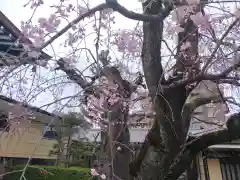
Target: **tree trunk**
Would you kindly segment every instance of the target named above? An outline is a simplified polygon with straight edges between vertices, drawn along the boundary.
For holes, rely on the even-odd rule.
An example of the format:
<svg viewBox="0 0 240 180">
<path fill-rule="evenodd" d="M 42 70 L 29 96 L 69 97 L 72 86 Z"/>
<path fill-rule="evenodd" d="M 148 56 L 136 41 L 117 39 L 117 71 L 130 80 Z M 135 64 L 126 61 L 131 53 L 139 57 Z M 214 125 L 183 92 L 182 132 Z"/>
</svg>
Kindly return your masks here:
<svg viewBox="0 0 240 180">
<path fill-rule="evenodd" d="M 151 179 L 165 179 L 172 164 L 174 159 L 179 153 L 183 144 L 185 143 L 190 122 L 188 118 L 186 122 L 182 118 L 182 110 L 188 95 L 188 90 L 184 85 L 168 89 L 156 89 L 161 85 L 169 85 L 177 79 L 171 78 L 166 81 L 164 76 L 162 77 L 163 72 L 161 62 L 161 46 L 163 27 L 163 22 L 152 22 L 143 22 L 143 33 L 144 35 L 142 51 L 142 59 L 143 69 L 150 95 L 153 101 L 156 114 L 155 124 L 159 127 L 160 135 L 159 139 L 162 139 L 162 143 L 164 146 L 164 152 L 155 147 L 156 156 L 155 157 L 156 170 Z M 198 32 L 197 28 L 189 18 L 187 21 L 183 21 L 181 25 L 185 32 L 179 33 L 178 40 L 177 62 L 175 71 L 175 75 L 178 79 L 182 79 L 186 71 L 190 71 L 189 68 L 195 66 L 195 62 L 198 55 L 197 48 L 198 50 Z M 146 14 L 158 14 L 162 9 L 161 2 L 155 2 L 149 7 L 143 6 Z M 184 52 L 187 56 L 182 56 L 181 49 L 180 47 L 187 41 L 191 42 L 191 47 Z M 182 64 L 187 64 L 190 66 L 186 67 Z M 188 63 L 190 59 L 192 62 Z"/>
<path fill-rule="evenodd" d="M 129 148 L 130 136 L 127 124 L 128 111 L 119 111 L 119 108 L 115 108 L 118 110 L 108 113 L 110 114 L 109 119 L 109 123 L 110 123 L 109 127 L 108 148 L 109 159 L 109 163 L 111 166 L 109 169 L 109 179 L 114 180 L 119 180 L 119 178 L 124 180 L 128 180 L 129 178 L 129 169 L 130 157 L 131 153 L 128 148 Z"/>
<path fill-rule="evenodd" d="M 71 154 L 71 148 L 72 140 L 71 135 L 68 136 L 67 145 L 66 156 L 66 160 L 65 167 L 69 167 L 68 166 L 70 162 L 70 158 L 71 156 L 70 152 Z"/>
</svg>

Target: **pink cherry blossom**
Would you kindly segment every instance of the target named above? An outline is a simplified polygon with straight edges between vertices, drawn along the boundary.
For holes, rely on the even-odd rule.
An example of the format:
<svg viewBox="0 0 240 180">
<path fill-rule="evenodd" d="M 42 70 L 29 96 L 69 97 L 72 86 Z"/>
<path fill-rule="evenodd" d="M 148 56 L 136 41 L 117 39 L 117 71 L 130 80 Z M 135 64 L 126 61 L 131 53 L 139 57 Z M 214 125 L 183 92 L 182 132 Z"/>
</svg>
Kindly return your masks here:
<svg viewBox="0 0 240 180">
<path fill-rule="evenodd" d="M 180 51 L 183 51 L 191 47 L 191 43 L 188 41 L 186 42 L 182 45 L 180 49 L 182 50 Z"/>
<path fill-rule="evenodd" d="M 204 16 L 202 13 L 203 12 L 199 12 L 195 14 L 190 16 L 191 19 L 196 25 L 201 27 L 204 28 L 208 29 L 210 26 L 209 18 L 211 18 L 207 15 Z"/>
<path fill-rule="evenodd" d="M 57 18 L 55 14 L 51 14 L 49 18 L 47 19 L 42 17 L 38 19 L 39 24 L 39 28 L 43 29 L 47 32 L 49 33 L 53 33 L 57 28 L 60 24 L 60 22 L 61 22 L 59 18 Z"/>
<path fill-rule="evenodd" d="M 135 39 L 137 38 L 135 32 L 133 32 L 125 30 L 119 30 L 121 31 L 115 34 L 115 39 L 112 43 L 117 46 L 119 52 L 123 52 L 121 53 L 130 55 L 134 56 L 138 56 L 140 51 L 141 45 L 141 41 L 139 39 Z"/>
<path fill-rule="evenodd" d="M 35 8 L 44 4 L 44 1 L 42 0 L 31 0 L 31 6 L 30 6 L 32 9 Z"/>
<path fill-rule="evenodd" d="M 99 174 L 95 169 L 91 169 L 90 172 L 92 176 L 99 176 Z"/>
<path fill-rule="evenodd" d="M 172 35 L 176 33 L 179 33 L 184 31 L 184 28 L 183 28 L 179 26 L 171 26 L 167 28 L 167 32 Z"/>
<path fill-rule="evenodd" d="M 27 124 L 31 123 L 31 120 L 36 118 L 32 112 L 22 106 L 22 104 L 12 105 L 11 111 L 9 111 L 8 116 L 8 121 L 12 130 L 15 131 L 20 128 L 21 128 L 22 124 L 22 123 Z"/>
<path fill-rule="evenodd" d="M 87 12 L 89 10 L 87 8 L 80 5 L 77 7 L 78 9 L 79 14 L 83 14 Z"/>
<path fill-rule="evenodd" d="M 177 23 L 180 24 L 181 24 L 181 22 L 188 18 L 190 14 L 194 12 L 193 9 L 194 6 L 187 5 L 183 5 L 178 7 L 173 11 L 172 16 L 172 20 Z"/>
<path fill-rule="evenodd" d="M 106 175 L 105 174 L 101 174 L 103 175 L 100 175 L 101 180 L 102 179 L 106 179 Z"/>
<path fill-rule="evenodd" d="M 45 41 L 43 37 L 38 36 L 34 36 L 31 38 L 35 41 L 33 43 L 36 48 L 37 46 L 37 48 L 42 46 L 43 45 Z"/>
<path fill-rule="evenodd" d="M 240 18 L 240 9 L 238 8 L 237 8 L 234 13 L 234 15 L 238 18 Z"/>
<path fill-rule="evenodd" d="M 123 110 L 127 108 L 129 104 L 129 99 L 124 98 L 124 92 L 121 91 L 116 83 L 114 83 L 113 78 L 104 76 L 100 78 L 100 79 L 97 92 L 98 96 L 93 94 L 88 96 L 87 101 L 86 110 L 91 117 L 91 119 L 95 122 L 102 123 L 100 122 L 105 122 L 103 119 L 102 114 L 107 111 L 110 111 L 112 107 L 114 107 L 116 104 L 120 106 Z"/>
<path fill-rule="evenodd" d="M 38 23 L 39 21 L 40 28 L 44 28 L 48 22 L 46 18 L 41 17 L 40 19 L 39 17 Z"/>
</svg>

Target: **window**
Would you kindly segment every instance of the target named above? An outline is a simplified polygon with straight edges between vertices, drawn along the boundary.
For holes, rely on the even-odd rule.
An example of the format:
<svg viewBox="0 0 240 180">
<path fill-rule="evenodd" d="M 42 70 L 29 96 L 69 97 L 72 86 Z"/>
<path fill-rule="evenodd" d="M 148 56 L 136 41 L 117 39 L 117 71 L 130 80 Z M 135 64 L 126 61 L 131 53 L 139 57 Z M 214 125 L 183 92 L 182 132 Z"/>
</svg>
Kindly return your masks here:
<svg viewBox="0 0 240 180">
<path fill-rule="evenodd" d="M 236 157 L 234 158 L 224 158 L 220 160 L 221 169 L 222 175 L 223 180 L 240 180 L 240 159 Z"/>
<path fill-rule="evenodd" d="M 10 128 L 10 126 L 8 122 L 8 115 L 4 114 L 6 113 L 0 112 L 0 131 L 2 131 L 9 132 Z"/>
<path fill-rule="evenodd" d="M 57 133 L 55 128 L 53 127 L 51 127 L 45 126 L 43 132 L 43 138 L 52 139 L 56 139 L 57 137 Z"/>
</svg>

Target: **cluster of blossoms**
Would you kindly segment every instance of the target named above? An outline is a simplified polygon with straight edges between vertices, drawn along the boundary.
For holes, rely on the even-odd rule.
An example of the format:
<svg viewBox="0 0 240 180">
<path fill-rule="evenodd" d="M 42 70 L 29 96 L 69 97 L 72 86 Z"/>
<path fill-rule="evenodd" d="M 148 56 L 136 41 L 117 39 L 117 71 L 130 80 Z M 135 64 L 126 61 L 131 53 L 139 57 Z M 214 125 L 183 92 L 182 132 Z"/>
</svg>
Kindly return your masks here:
<svg viewBox="0 0 240 180">
<path fill-rule="evenodd" d="M 35 47 L 39 47 L 43 45 L 44 43 L 46 34 L 52 33 L 56 32 L 56 31 L 59 26 L 61 22 L 61 20 L 54 14 L 52 14 L 48 19 L 43 17 L 38 19 L 38 25 L 32 25 L 31 22 L 21 22 L 21 28 L 24 35 L 29 38 L 32 39 Z"/>
<path fill-rule="evenodd" d="M 121 30 L 120 30 L 114 34 L 113 33 L 114 39 L 112 43 L 112 44 L 117 46 L 118 51 L 122 53 L 126 56 L 138 57 L 140 56 L 141 44 L 141 39 L 140 39 L 142 32 L 140 31 L 132 31 L 123 29 Z"/>
<path fill-rule="evenodd" d="M 44 43 L 47 35 L 57 32 L 57 30 L 59 27 L 61 23 L 61 19 L 65 19 L 68 18 L 71 12 L 76 11 L 80 14 L 87 13 L 88 9 L 84 7 L 79 5 L 77 8 L 71 4 L 64 4 L 64 0 L 60 5 L 54 5 L 50 7 L 57 9 L 56 10 L 56 12 L 52 14 L 47 18 L 45 17 L 41 17 L 38 19 L 38 23 L 37 25 L 33 25 L 31 21 L 23 22 L 21 22 L 21 28 L 24 35 L 33 41 L 35 47 L 41 47 Z M 78 30 L 74 33 L 70 32 L 69 31 L 68 38 L 64 44 L 71 45 L 81 39 L 85 36 L 85 29 L 80 23 L 77 28 L 76 24 L 72 26 L 72 31 Z M 31 8 L 33 7 L 37 7 L 43 4 L 43 0 L 32 0 L 31 3 Z"/>
<path fill-rule="evenodd" d="M 197 11 L 200 1 L 198 0 L 186 0 L 187 4 L 176 7 L 172 13 L 172 21 L 175 22 L 176 25 L 169 24 L 168 26 L 168 30 L 167 30 L 170 35 L 175 32 L 177 33 L 182 32 L 185 30 L 179 25 L 183 22 L 190 18 L 196 25 L 197 26 L 202 29 L 209 29 L 210 27 L 210 16 L 208 15 L 203 15 L 202 12 Z"/>
<path fill-rule="evenodd" d="M 104 180 L 105 178 L 106 180 L 106 175 L 105 174 L 101 174 L 101 175 L 95 170 L 97 169 L 91 169 L 90 172 L 93 177 L 99 177 L 99 178 Z"/>
<path fill-rule="evenodd" d="M 30 5 L 31 9 L 35 8 L 44 4 L 44 1 L 42 0 L 32 0 L 28 3 L 31 3 L 31 7 Z"/>
<path fill-rule="evenodd" d="M 49 174 L 47 173 L 49 172 L 44 169 L 39 169 L 40 174 L 45 175 Z"/>
<path fill-rule="evenodd" d="M 87 105 L 87 110 L 89 114 L 90 117 L 96 121 L 94 122 L 100 123 L 104 121 L 104 114 L 109 111 L 116 105 L 120 106 L 122 108 L 122 112 L 128 108 L 129 99 L 124 97 L 124 92 L 120 92 L 119 89 L 119 85 L 115 83 L 114 83 L 113 79 L 104 76 L 100 78 L 99 83 L 98 89 L 94 95 L 90 95 L 88 96 Z"/>
<path fill-rule="evenodd" d="M 78 59 L 76 55 L 73 54 L 67 57 L 64 57 L 63 59 L 65 63 L 66 61 L 65 66 L 68 70 L 69 69 L 73 69 L 74 68 L 76 63 L 77 63 L 77 59 Z"/>
<path fill-rule="evenodd" d="M 183 5 L 176 7 L 172 13 L 172 22 L 175 22 L 176 25 L 172 26 L 172 23 L 168 25 L 168 29 L 167 30 L 169 34 L 182 32 L 184 29 L 181 27 L 180 26 L 181 22 L 185 21 L 190 18 L 194 23 L 194 24 L 200 28 L 200 30 L 209 30 L 207 29 L 211 28 L 211 22 L 220 21 L 225 18 L 228 18 L 229 16 L 230 15 L 226 15 L 214 18 L 210 18 L 210 15 L 205 13 L 205 14 L 199 11 L 195 11 L 200 8 L 199 7 L 200 0 L 186 0 L 187 5 Z M 237 10 L 232 14 L 236 16 L 236 17 L 240 17 L 240 13 L 239 9 L 235 9 Z"/>
<path fill-rule="evenodd" d="M 45 30 L 46 32 L 53 33 L 59 25 L 60 25 L 61 21 L 55 14 L 52 14 L 48 19 L 46 18 L 40 18 L 38 19 L 39 25 L 40 28 Z"/>
</svg>

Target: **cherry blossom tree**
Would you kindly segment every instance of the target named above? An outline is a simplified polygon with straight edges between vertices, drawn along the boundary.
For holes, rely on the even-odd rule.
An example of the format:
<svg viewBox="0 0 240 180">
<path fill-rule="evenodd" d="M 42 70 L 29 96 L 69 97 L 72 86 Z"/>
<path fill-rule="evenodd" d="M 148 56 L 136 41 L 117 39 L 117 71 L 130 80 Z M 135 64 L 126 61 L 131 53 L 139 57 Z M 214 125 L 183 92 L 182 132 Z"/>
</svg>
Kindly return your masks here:
<svg viewBox="0 0 240 180">
<path fill-rule="evenodd" d="M 218 128 L 194 138 L 189 135 L 189 131 L 195 111 L 198 107 L 209 104 L 226 103 L 232 111 L 238 112 L 239 60 L 239 3 L 234 1 L 174 0 L 142 0 L 135 3 L 142 6 L 140 12 L 130 10 L 122 5 L 116 0 L 110 0 L 95 6 L 91 2 L 83 1 L 75 5 L 66 0 L 60 0 L 57 4 L 51 5 L 52 14 L 48 17 L 39 17 L 35 23 L 32 18 L 21 24 L 23 36 L 29 38 L 33 43 L 29 45 L 19 40 L 16 44 L 23 44 L 24 52 L 17 58 L 6 57 L 5 64 L 1 76 L 5 81 L 9 77 L 12 86 L 5 85 L 4 91 L 9 93 L 16 89 L 16 84 L 20 84 L 17 89 L 21 92 L 21 97 L 31 102 L 44 91 L 49 91 L 53 93 L 54 101 L 41 107 L 56 105 L 55 109 L 62 110 L 62 106 L 70 108 L 78 108 L 90 122 L 98 126 L 108 135 L 104 143 L 105 150 L 108 154 L 108 162 L 106 162 L 106 169 L 107 177 L 94 169 L 91 170 L 93 176 L 98 176 L 103 179 L 129 179 L 141 175 L 141 168 L 150 154 L 155 153 L 154 160 L 160 162 L 156 164 L 146 164 L 147 179 L 177 179 L 189 168 L 197 153 L 211 145 L 220 143 L 229 142 L 240 137 L 239 126 L 239 113 L 231 115 L 226 124 L 222 116 L 218 120 L 222 125 L 202 119 L 206 123 L 215 124 Z M 135 121 L 140 121 L 146 118 L 153 124 L 137 154 L 131 149 L 130 142 L 129 125 Z M 194 91 L 204 81 L 215 83 L 216 87 L 225 90 L 204 98 Z M 127 19 L 134 20 L 136 26 L 132 29 L 126 28 L 114 29 L 114 25 L 117 24 L 116 12 Z M 30 0 L 25 6 L 33 9 L 33 14 L 44 6 L 46 2 L 39 0 Z M 56 53 L 55 42 L 62 38 L 62 45 L 65 49 L 65 53 Z M 54 57 L 50 59 L 42 59 L 42 50 L 50 48 Z M 19 79 L 17 75 L 27 70 L 29 75 Z M 86 68 L 82 69 L 82 56 L 88 64 Z M 95 38 L 87 45 L 86 38 L 91 35 Z M 65 89 L 70 96 L 63 96 Z M 134 154 L 134 159 L 130 161 L 131 154 Z M 27 68 L 32 67 L 31 71 Z"/>
</svg>

